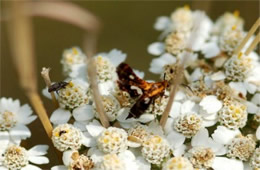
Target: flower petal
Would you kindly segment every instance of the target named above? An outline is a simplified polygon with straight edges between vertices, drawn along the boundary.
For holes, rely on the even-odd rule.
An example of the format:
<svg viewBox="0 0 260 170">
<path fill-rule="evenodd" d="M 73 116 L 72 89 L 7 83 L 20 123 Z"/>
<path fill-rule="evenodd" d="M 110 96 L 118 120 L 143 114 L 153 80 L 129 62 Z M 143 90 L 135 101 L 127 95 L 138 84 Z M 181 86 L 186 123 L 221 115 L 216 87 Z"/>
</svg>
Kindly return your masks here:
<svg viewBox="0 0 260 170">
<path fill-rule="evenodd" d="M 205 58 L 212 58 L 216 56 L 221 52 L 216 42 L 212 41 L 212 42 L 205 43 L 202 49 L 202 53 L 204 54 Z"/>
<path fill-rule="evenodd" d="M 55 166 L 50 169 L 52 170 L 67 170 L 68 168 L 66 166 L 62 165 L 57 165 L 59 166 Z"/>
<path fill-rule="evenodd" d="M 49 163 L 49 159 L 47 157 L 43 156 L 29 156 L 29 161 L 35 164 L 45 164 Z"/>
<path fill-rule="evenodd" d="M 113 49 L 108 53 L 107 58 L 111 59 L 110 60 L 112 64 L 113 63 L 116 68 L 120 63 L 124 62 L 127 56 L 126 54 L 121 51 L 117 49 Z"/>
<path fill-rule="evenodd" d="M 169 114 L 170 117 L 175 118 L 179 116 L 180 114 L 181 107 L 181 103 L 179 102 L 175 102 L 177 101 L 173 102 L 173 104 Z"/>
<path fill-rule="evenodd" d="M 152 114 L 142 114 L 139 119 L 136 119 L 139 121 L 143 123 L 147 123 L 155 119 L 155 116 Z"/>
<path fill-rule="evenodd" d="M 185 136 L 173 130 L 174 131 L 172 131 L 168 134 L 167 139 L 172 148 L 174 149 L 179 147 L 183 144 L 185 140 Z"/>
<path fill-rule="evenodd" d="M 244 85 L 244 83 L 240 82 L 231 82 L 230 81 L 229 86 L 237 92 L 243 94 L 241 95 L 246 96 L 247 92 L 247 90 Z"/>
<path fill-rule="evenodd" d="M 50 120 L 52 123 L 57 125 L 58 124 L 63 124 L 68 122 L 71 116 L 71 115 L 70 111 L 63 109 L 59 108 L 55 110 L 52 114 L 50 118 Z"/>
<path fill-rule="evenodd" d="M 219 71 L 215 73 L 210 76 L 212 80 L 216 81 L 223 80 L 226 78 L 226 77 L 223 71 Z"/>
<path fill-rule="evenodd" d="M 49 147 L 48 145 L 37 145 L 33 147 L 28 151 L 29 155 L 34 156 L 41 156 L 47 154 L 47 151 Z"/>
<path fill-rule="evenodd" d="M 92 122 L 87 125 L 86 126 L 88 132 L 91 136 L 96 137 L 100 135 L 105 129 L 97 120 L 93 120 L 93 122 Z"/>
<path fill-rule="evenodd" d="M 63 153 L 62 159 L 64 164 L 64 165 L 68 166 L 69 165 L 71 161 L 73 161 L 71 157 L 74 152 L 77 152 L 72 150 L 68 150 L 64 152 Z"/>
<path fill-rule="evenodd" d="M 223 126 L 218 126 L 217 128 L 212 135 L 212 137 L 216 142 L 227 145 L 231 143 L 232 139 L 237 135 L 241 133 L 240 132 L 239 130 L 231 130 Z"/>
<path fill-rule="evenodd" d="M 176 157 L 181 156 L 185 153 L 186 145 L 182 144 L 184 145 L 179 146 L 179 147 L 174 149 L 173 151 L 173 155 Z"/>
<path fill-rule="evenodd" d="M 97 145 L 96 140 L 96 139 L 91 136 L 88 132 L 84 132 L 83 134 L 82 143 L 84 146 L 89 147 L 93 147 Z"/>
<path fill-rule="evenodd" d="M 34 165 L 28 164 L 28 165 L 22 168 L 21 170 L 40 170 L 42 169 Z"/>
<path fill-rule="evenodd" d="M 222 102 L 218 100 L 216 96 L 210 95 L 205 97 L 204 97 L 200 103 L 199 104 L 202 108 L 204 110 L 208 113 L 215 113 L 219 111 L 222 107 Z"/>
<path fill-rule="evenodd" d="M 215 170 L 230 170 L 232 169 L 237 170 L 241 170 L 245 169 L 243 167 L 243 162 L 235 159 L 230 159 L 223 157 L 216 157 L 214 160 L 212 167 Z"/>
<path fill-rule="evenodd" d="M 147 50 L 149 51 L 147 52 L 153 55 L 157 55 L 155 56 L 161 55 L 164 51 L 165 47 L 164 43 L 160 42 L 155 42 L 149 45 Z"/>
<path fill-rule="evenodd" d="M 260 139 L 260 127 L 259 125 L 256 131 L 256 137 L 259 141 Z"/>
<path fill-rule="evenodd" d="M 208 143 L 209 133 L 208 135 L 208 130 L 206 128 L 202 128 L 192 139 L 191 143 L 193 147 L 198 146 L 206 146 L 208 145 L 207 141 Z"/>
<path fill-rule="evenodd" d="M 84 105 L 82 106 L 77 108 L 73 110 L 73 117 L 76 119 L 74 120 L 80 121 L 84 121 L 92 119 L 94 116 L 93 109 L 91 105 Z"/>
<path fill-rule="evenodd" d="M 25 125 L 19 124 L 17 125 L 9 131 L 11 138 L 15 141 L 13 142 L 19 143 L 21 139 L 22 140 L 23 138 L 23 140 L 30 137 L 31 136 L 31 132 L 30 131 Z"/>
<path fill-rule="evenodd" d="M 139 166 L 139 169 L 137 170 L 150 170 L 151 168 L 151 164 L 146 161 L 142 156 L 140 156 L 136 158 L 136 161 Z"/>
<path fill-rule="evenodd" d="M 154 25 L 154 29 L 160 31 L 162 31 L 166 29 L 170 26 L 171 22 L 170 18 L 166 16 L 161 16 L 157 18 L 155 23 Z"/>
</svg>

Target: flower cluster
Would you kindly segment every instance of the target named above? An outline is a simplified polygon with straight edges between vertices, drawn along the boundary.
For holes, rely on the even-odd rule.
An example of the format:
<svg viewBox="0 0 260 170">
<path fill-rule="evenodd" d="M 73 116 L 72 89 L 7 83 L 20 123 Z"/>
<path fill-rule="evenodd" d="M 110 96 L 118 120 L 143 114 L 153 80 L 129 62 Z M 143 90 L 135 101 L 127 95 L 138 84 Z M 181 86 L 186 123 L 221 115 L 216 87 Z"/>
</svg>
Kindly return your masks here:
<svg viewBox="0 0 260 170">
<path fill-rule="evenodd" d="M 159 83 L 144 80 L 144 73 L 137 70 L 126 68 L 122 69 L 119 64 L 125 61 L 127 55 L 118 50 L 114 49 L 107 53 L 100 53 L 93 57 L 96 65 L 98 88 L 101 94 L 100 101 L 111 127 L 106 128 L 101 125 L 102 122 L 97 103 L 95 101 L 86 70 L 87 70 L 86 57 L 82 51 L 76 47 L 65 50 L 61 61 L 67 85 L 59 90 L 56 96 L 60 106 L 52 114 L 50 119 L 55 126 L 52 138 L 54 146 L 63 153 L 63 165 L 54 166 L 51 170 L 64 169 L 137 170 L 147 170 L 206 169 L 222 170 L 235 169 L 242 170 L 247 168 L 259 169 L 260 109 L 260 64 L 258 54 L 254 51 L 248 54 L 244 54 L 248 44 L 238 53 L 234 52 L 245 36 L 246 32 L 243 27 L 243 19 L 239 16 L 238 11 L 223 14 L 214 22 L 202 11 L 197 10 L 193 11 L 186 6 L 176 9 L 169 18 L 165 16 L 157 18 L 154 28 L 162 32 L 158 41 L 148 46 L 148 52 L 156 57 L 151 62 L 149 70 L 167 83 L 160 95 L 154 95 L 160 90 L 146 92 L 150 89 L 159 88 Z M 177 89 L 176 93 L 165 127 L 161 126 L 159 122 L 167 107 L 169 100 L 171 85 L 175 83 L 175 78 L 181 74 L 178 70 L 179 66 L 184 60 L 184 66 L 182 83 Z M 4 111 L 8 116 L 3 117 L 10 122 L 0 127 L 2 129 L 12 128 L 16 122 L 9 117 L 14 115 Z M 44 88 L 43 92 L 48 98 L 50 96 Z M 24 163 L 27 159 L 23 159 L 20 164 Z"/>
<path fill-rule="evenodd" d="M 49 163 L 48 157 L 43 156 L 47 153 L 48 145 L 37 145 L 28 150 L 20 145 L 22 141 L 31 137 L 31 133 L 29 129 L 26 125 L 30 124 L 33 121 L 37 118 L 35 115 L 32 115 L 32 110 L 28 104 L 22 105 L 22 107 L 18 99 L 14 100 L 11 98 L 6 98 L 4 97 L 0 99 L 0 169 L 3 170 L 20 170 L 20 169 L 24 170 L 39 169 L 38 167 L 32 164 L 45 164 Z"/>
</svg>

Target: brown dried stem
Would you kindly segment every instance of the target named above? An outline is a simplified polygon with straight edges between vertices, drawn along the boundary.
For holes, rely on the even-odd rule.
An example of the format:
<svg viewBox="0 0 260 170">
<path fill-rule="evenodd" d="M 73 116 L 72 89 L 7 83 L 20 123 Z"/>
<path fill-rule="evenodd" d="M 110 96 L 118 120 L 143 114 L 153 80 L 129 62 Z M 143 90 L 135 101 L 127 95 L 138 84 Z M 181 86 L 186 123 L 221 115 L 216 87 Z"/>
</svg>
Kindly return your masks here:
<svg viewBox="0 0 260 170">
<path fill-rule="evenodd" d="M 254 50 L 254 49 L 258 44 L 260 41 L 260 31 L 258 34 L 250 45 L 247 49 L 245 53 L 246 56 L 250 54 L 250 52 Z"/>
<path fill-rule="evenodd" d="M 170 94 L 168 103 L 167 104 L 162 116 L 160 120 L 160 125 L 164 128 L 166 124 L 168 117 L 172 107 L 175 96 L 177 92 L 178 87 L 181 83 L 184 71 L 184 67 L 186 62 L 190 55 L 192 55 L 192 50 L 191 50 L 194 43 L 196 43 L 196 41 L 199 36 L 198 32 L 197 32 L 200 27 L 200 24 L 203 19 L 204 15 L 203 14 L 198 16 L 197 15 L 196 21 L 198 22 L 194 22 L 195 24 L 192 32 L 187 42 L 186 46 L 186 50 L 181 61 L 180 62 L 178 67 L 176 71 L 177 75 L 174 82 L 171 86 Z"/>
<path fill-rule="evenodd" d="M 260 22 L 260 18 L 257 19 L 257 20 L 251 28 L 248 33 L 244 38 L 237 48 L 235 50 L 233 54 L 234 55 L 236 55 L 240 53 L 242 49 L 248 41 L 253 34 L 254 34 L 257 29 L 258 27 L 259 29 Z"/>
<path fill-rule="evenodd" d="M 50 122 L 48 116 L 37 91 L 37 79 L 35 74 L 36 72 L 36 64 L 34 56 L 33 37 L 33 33 L 31 19 L 26 15 L 24 15 L 25 11 L 24 4 L 25 3 L 17 1 L 13 1 L 9 3 L 10 7 L 10 19 L 7 24 L 8 30 L 10 47 L 12 48 L 13 55 L 13 61 L 17 70 L 21 87 L 23 88 L 32 105 L 39 117 L 41 121 L 48 136 L 51 137 L 53 127 Z"/>
<path fill-rule="evenodd" d="M 100 27 L 100 23 L 98 19 L 94 15 L 87 11 L 71 3 L 65 2 L 56 2 L 38 1 L 36 2 L 31 2 L 27 3 L 27 14 L 31 16 L 41 16 L 66 22 L 76 26 L 88 32 L 87 36 L 85 36 L 84 41 L 83 48 L 88 57 L 87 62 L 88 68 L 87 70 L 88 76 L 92 90 L 93 90 L 94 100 L 97 106 L 97 111 L 99 115 L 101 122 L 104 127 L 109 127 L 109 122 L 103 108 L 102 102 L 97 83 L 96 72 L 96 68 L 93 56 L 96 52 L 96 47 L 98 34 Z"/>
<path fill-rule="evenodd" d="M 51 86 L 51 82 L 49 74 L 50 68 L 47 68 L 43 67 L 41 73 L 42 76 L 48 88 Z M 51 92 L 51 95 L 53 103 L 56 109 L 57 108 L 59 107 L 59 104 L 54 93 L 55 92 Z"/>
<path fill-rule="evenodd" d="M 104 111 L 100 93 L 98 88 L 96 72 L 96 67 L 93 56 L 96 52 L 97 40 L 98 34 L 100 27 L 100 23 L 98 19 L 93 15 L 89 12 L 77 6 L 70 3 L 64 2 L 49 2 L 42 1 L 35 3 L 29 3 L 28 6 L 27 14 L 34 16 L 42 16 L 66 22 L 74 25 L 85 30 L 88 34 L 84 38 L 83 48 L 88 57 L 87 62 L 86 60 L 88 66 L 87 69 L 88 78 L 90 82 L 90 86 L 93 91 L 94 100 L 96 104 L 98 114 L 101 122 L 104 127 L 109 127 L 109 121 Z"/>
</svg>

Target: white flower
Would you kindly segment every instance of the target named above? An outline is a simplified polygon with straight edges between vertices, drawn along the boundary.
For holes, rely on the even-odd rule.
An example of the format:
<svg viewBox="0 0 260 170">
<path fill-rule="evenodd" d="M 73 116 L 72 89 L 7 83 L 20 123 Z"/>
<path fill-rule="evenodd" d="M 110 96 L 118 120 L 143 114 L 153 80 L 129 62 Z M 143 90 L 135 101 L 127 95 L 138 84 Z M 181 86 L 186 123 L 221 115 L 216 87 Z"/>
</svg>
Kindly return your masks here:
<svg viewBox="0 0 260 170">
<path fill-rule="evenodd" d="M 234 11 L 234 13 L 227 12 L 223 14 L 223 15 L 218 18 L 215 24 L 213 29 L 213 33 L 218 34 L 220 34 L 227 29 L 235 25 L 236 25 L 237 28 L 242 29 L 244 24 L 243 18 L 239 17 L 239 11 Z"/>
<path fill-rule="evenodd" d="M 208 42 L 205 42 L 201 48 L 201 52 L 205 55 L 203 56 L 208 59 L 208 58 L 212 58 L 218 56 L 220 53 L 221 52 L 219 47 L 218 45 L 215 37 L 211 37 Z"/>
<path fill-rule="evenodd" d="M 127 150 L 118 154 L 107 154 L 101 153 L 93 148 L 88 151 L 88 155 L 92 155 L 90 157 L 92 158 L 96 165 L 97 165 L 95 170 L 140 170 L 141 167 L 147 167 L 147 163 L 145 162 L 143 162 L 143 160 L 135 156 L 131 151 Z M 146 170 L 150 170 L 147 168 L 143 169 Z"/>
<path fill-rule="evenodd" d="M 212 135 L 212 137 L 215 141 L 224 145 L 228 145 L 231 144 L 233 138 L 241 133 L 238 129 L 234 130 L 228 129 L 227 127 L 223 126 L 217 126 L 217 128 Z"/>
<path fill-rule="evenodd" d="M 175 63 L 176 62 L 176 58 L 170 54 L 168 53 L 166 53 L 162 55 L 158 58 L 153 59 L 150 65 L 149 71 L 156 74 L 160 74 L 163 73 L 164 69 L 165 64 L 166 65 L 170 65 Z"/>
<path fill-rule="evenodd" d="M 202 11 L 201 11 L 198 10 L 193 12 L 193 22 L 196 22 L 198 18 L 200 22 L 200 26 L 197 31 L 196 34 L 198 34 L 196 41 L 197 42 L 192 45 L 192 49 L 195 51 L 199 51 L 202 50 L 204 46 L 203 46 L 208 38 L 209 38 L 210 32 L 212 28 L 213 24 L 210 18 Z"/>
<path fill-rule="evenodd" d="M 166 16 L 161 16 L 157 18 L 155 23 L 154 25 L 154 29 L 159 31 L 163 31 L 165 30 L 170 26 L 171 22 L 170 18 Z"/>
<path fill-rule="evenodd" d="M 148 52 L 149 53 L 153 55 L 157 55 L 156 56 L 160 55 L 164 52 L 165 48 L 165 47 L 164 43 L 160 42 L 155 42 L 149 45 L 147 50 Z"/>
<path fill-rule="evenodd" d="M 8 145 L 4 150 L 4 154 L 3 159 L 0 160 L 0 169 L 2 170 L 6 170 L 10 169 L 15 170 L 15 169 L 28 170 L 39 170 L 41 169 L 36 166 L 29 163 L 38 164 L 45 164 L 49 163 L 49 159 L 46 157 L 42 155 L 45 155 L 47 152 L 48 146 L 46 145 L 37 145 L 32 148 L 28 150 L 20 146 L 12 145 Z"/>
<path fill-rule="evenodd" d="M 87 156 L 83 154 L 80 155 L 78 151 L 74 150 L 68 150 L 64 152 L 63 153 L 62 160 L 64 165 L 60 165 L 52 167 L 51 170 L 71 170 L 83 168 L 83 169 L 90 170 L 94 165 L 93 161 Z"/>
<path fill-rule="evenodd" d="M 226 152 L 226 148 L 223 144 L 219 143 L 210 137 L 209 138 L 208 130 L 204 128 L 203 127 L 192 139 L 191 144 L 193 148 L 190 150 L 188 154 L 187 154 L 191 162 L 193 163 L 194 167 L 201 168 L 207 168 L 214 167 L 215 162 L 219 160 L 218 154 L 219 155 L 224 155 Z"/>
<path fill-rule="evenodd" d="M 32 115 L 32 111 L 29 105 L 27 104 L 21 106 L 19 100 L 14 100 L 11 98 L 6 98 L 4 97 L 0 99 L 0 132 L 2 132 L 7 131 L 12 142 L 19 144 L 22 139 L 25 139 L 31 136 L 31 132 L 30 131 L 27 127 L 26 125 L 30 124 L 33 121 L 38 117 L 34 115 Z"/>
<path fill-rule="evenodd" d="M 202 116 L 204 124 L 205 127 L 212 126 L 216 123 L 218 119 L 217 115 L 218 111 L 222 108 L 222 102 L 218 100 L 216 96 L 210 95 L 205 97 L 204 97 L 199 104 L 200 106 L 200 115 Z"/>
<path fill-rule="evenodd" d="M 229 170 L 233 169 L 240 170 L 244 170 L 244 167 L 243 162 L 235 159 L 229 159 L 225 157 L 216 157 L 214 160 L 212 167 L 215 170 Z"/>
<path fill-rule="evenodd" d="M 115 68 L 122 62 L 125 61 L 126 57 L 126 54 L 121 52 L 121 51 L 116 49 L 112 49 L 110 52 L 106 53 L 98 53 L 95 57 L 96 64 L 97 70 L 97 75 L 99 79 L 102 83 L 108 81 L 117 79 L 116 78 Z M 73 78 L 81 79 L 86 81 L 87 76 L 86 71 L 87 68 L 86 63 L 81 63 L 83 64 L 76 64 L 71 67 L 71 71 L 69 75 L 72 79 Z"/>
<path fill-rule="evenodd" d="M 67 77 L 67 75 L 71 77 L 72 78 L 76 76 L 78 75 L 73 75 L 72 71 L 76 69 L 75 68 L 83 66 L 85 63 L 86 57 L 84 53 L 83 53 L 79 47 L 72 47 L 72 48 L 64 50 L 61 61 L 61 63 L 63 66 L 63 72 Z"/>
<path fill-rule="evenodd" d="M 72 112 L 61 108 L 56 109 L 52 114 L 50 118 L 50 121 L 55 125 L 63 124 L 68 122 L 71 118 L 72 115 L 76 122 L 77 121 L 82 122 L 86 121 L 90 121 L 94 118 L 94 114 L 93 109 L 91 105 L 83 105 L 73 110 Z"/>
</svg>

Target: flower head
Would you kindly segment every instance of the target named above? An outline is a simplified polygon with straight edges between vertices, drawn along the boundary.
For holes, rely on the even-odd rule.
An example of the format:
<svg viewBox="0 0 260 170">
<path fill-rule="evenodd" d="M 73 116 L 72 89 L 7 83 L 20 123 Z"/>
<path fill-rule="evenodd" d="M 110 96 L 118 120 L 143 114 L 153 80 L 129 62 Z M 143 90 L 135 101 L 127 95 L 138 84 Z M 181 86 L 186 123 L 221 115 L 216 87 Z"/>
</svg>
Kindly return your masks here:
<svg viewBox="0 0 260 170">
<path fill-rule="evenodd" d="M 83 168 L 85 170 L 89 170 L 94 167 L 94 164 L 90 158 L 85 155 L 81 154 L 80 156 L 78 152 L 73 152 L 71 156 L 72 160 L 69 165 L 68 168 L 68 170 L 75 170 Z"/>
<path fill-rule="evenodd" d="M 235 49 L 241 42 L 244 37 L 244 34 L 242 30 L 241 29 L 237 29 L 236 26 L 233 26 L 233 27 L 224 31 L 220 37 L 219 41 L 219 45 L 221 50 L 227 52 L 229 55 L 232 54 Z"/>
<path fill-rule="evenodd" d="M 183 157 L 174 157 L 170 159 L 164 164 L 163 169 L 164 170 L 192 170 L 194 169 L 191 163 L 187 158 Z"/>
<path fill-rule="evenodd" d="M 192 11 L 190 10 L 189 6 L 185 6 L 176 10 L 171 14 L 171 18 L 173 25 L 173 29 L 179 31 L 190 31 L 192 27 L 193 21 Z"/>
<path fill-rule="evenodd" d="M 188 35 L 186 34 L 188 33 L 178 32 L 172 32 L 172 33 L 168 35 L 165 41 L 165 48 L 168 53 L 175 55 L 177 55 L 181 53 L 185 47 Z"/>
<path fill-rule="evenodd" d="M 103 156 L 103 160 L 99 163 L 97 165 L 97 169 L 102 170 L 120 170 L 125 169 L 125 166 L 128 166 L 123 163 L 125 162 L 122 162 L 116 154 L 108 154 Z"/>
<path fill-rule="evenodd" d="M 141 151 L 143 156 L 149 163 L 156 164 L 158 165 L 162 163 L 162 161 L 170 155 L 170 147 L 167 141 L 165 140 L 161 137 L 156 135 L 151 135 L 143 144 L 143 146 Z"/>
<path fill-rule="evenodd" d="M 127 134 L 123 129 L 112 127 L 107 128 L 109 129 L 104 130 L 98 138 L 97 141 L 99 149 L 103 151 L 105 153 L 119 153 L 125 151 L 127 148 Z"/>
<path fill-rule="evenodd" d="M 66 76 L 69 75 L 72 70 L 72 67 L 76 65 L 85 64 L 86 57 L 84 53 L 82 52 L 80 48 L 76 47 L 74 47 L 64 50 L 61 61 L 61 63 L 63 66 L 63 72 Z"/>
<path fill-rule="evenodd" d="M 59 94 L 58 100 L 62 108 L 71 110 L 76 108 L 85 104 L 88 104 L 89 100 L 90 97 L 87 94 L 87 88 L 85 88 L 89 86 L 82 81 L 70 81 L 68 85 L 64 88 L 60 90 L 59 91 L 58 96 Z"/>
<path fill-rule="evenodd" d="M 227 80 L 232 81 L 237 81 L 241 82 L 245 80 L 247 77 L 252 67 L 251 60 L 250 58 L 241 54 L 237 55 L 239 56 L 232 56 L 229 60 L 228 59 L 224 65 L 225 72 Z"/>
<path fill-rule="evenodd" d="M 49 163 L 49 161 L 47 157 L 43 156 L 44 155 L 47 153 L 48 146 L 46 145 L 37 145 L 32 148 L 28 150 L 27 150 L 23 147 L 16 145 L 9 145 L 5 150 L 3 154 L 3 159 L 0 160 L 0 169 L 6 169 L 19 170 L 21 169 L 26 170 L 37 169 L 39 168 L 34 165 L 30 164 L 30 162 L 36 164 L 45 164 Z"/>
<path fill-rule="evenodd" d="M 52 140 L 54 145 L 57 149 L 61 151 L 65 151 L 69 149 L 73 149 L 76 150 L 80 148 L 82 143 L 82 132 L 78 129 L 69 124 L 62 124 L 60 125 L 59 125 L 53 130 L 52 135 Z"/>
<path fill-rule="evenodd" d="M 206 169 L 211 167 L 213 163 L 215 156 L 215 155 L 212 149 L 211 148 L 201 147 L 195 147 L 190 150 L 189 150 L 188 154 L 188 158 L 195 168 L 199 168 L 200 169 L 204 168 Z"/>
<path fill-rule="evenodd" d="M 147 140 L 151 134 L 151 133 L 148 132 L 148 127 L 144 125 L 138 124 L 134 125 L 136 126 L 130 128 L 128 131 L 128 139 L 129 141 L 141 144 Z"/>
<path fill-rule="evenodd" d="M 258 147 L 254 152 L 250 160 L 250 163 L 251 167 L 256 169 L 260 168 L 260 148 Z"/>
<path fill-rule="evenodd" d="M 120 104 L 116 98 L 112 95 L 105 95 L 103 96 L 102 97 L 102 98 L 104 110 L 106 114 L 109 119 L 109 121 L 114 121 L 116 118 L 119 111 L 121 107 L 120 108 Z M 96 112 L 96 108 L 95 103 L 93 106 L 95 112 Z M 98 117 L 98 114 L 96 113 L 96 117 Z"/>
<path fill-rule="evenodd" d="M 256 144 L 252 136 L 250 135 L 245 136 L 239 135 L 233 139 L 231 144 L 229 145 L 228 150 L 227 156 L 233 158 L 237 158 L 244 161 L 248 161 L 252 155 L 255 149 Z"/>
<path fill-rule="evenodd" d="M 177 118 L 174 124 L 174 128 L 177 132 L 181 133 L 188 138 L 190 138 L 195 135 L 201 129 L 202 125 L 202 120 L 200 116 L 196 114 L 186 114 L 188 115 L 181 116 Z"/>
<path fill-rule="evenodd" d="M 25 139 L 31 136 L 30 130 L 25 126 L 30 123 L 36 119 L 36 115 L 32 115 L 32 109 L 27 104 L 20 106 L 20 101 L 18 100 L 14 100 L 11 98 L 6 98 L 4 97 L 0 99 L 0 132 L 2 132 L 7 131 L 10 137 L 12 142 L 14 142 L 18 144 L 20 143 L 21 139 Z"/>
<path fill-rule="evenodd" d="M 231 129 L 235 129 L 244 127 L 246 125 L 247 117 L 247 106 L 235 100 L 228 100 L 226 101 L 225 101 L 222 109 L 218 112 L 219 122 L 223 125 Z"/>
</svg>

